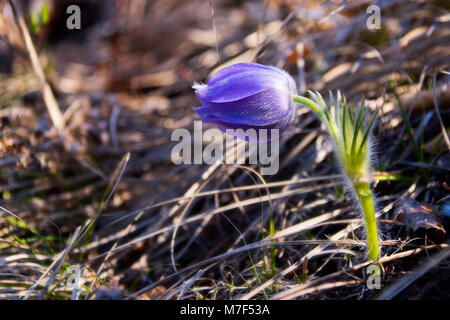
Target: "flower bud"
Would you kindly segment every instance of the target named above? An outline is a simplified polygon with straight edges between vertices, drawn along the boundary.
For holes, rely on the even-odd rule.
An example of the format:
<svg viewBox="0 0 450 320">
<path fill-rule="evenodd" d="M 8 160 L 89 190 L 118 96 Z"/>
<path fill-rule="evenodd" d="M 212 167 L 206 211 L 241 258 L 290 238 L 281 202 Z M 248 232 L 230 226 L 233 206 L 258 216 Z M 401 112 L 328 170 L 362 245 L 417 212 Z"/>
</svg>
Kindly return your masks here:
<svg viewBox="0 0 450 320">
<path fill-rule="evenodd" d="M 220 130 L 233 129 L 247 130 L 253 128 L 259 133 L 259 129 L 267 129 L 268 140 L 270 137 L 270 129 L 282 130 L 288 127 L 293 118 L 295 109 L 291 98 L 297 94 L 295 82 L 289 74 L 282 70 L 274 67 L 253 63 L 238 63 L 222 69 L 211 76 L 207 84 L 196 84 L 192 87 L 201 103 L 200 107 L 194 109 L 197 114 L 201 116 L 204 122 L 215 123 Z"/>
</svg>

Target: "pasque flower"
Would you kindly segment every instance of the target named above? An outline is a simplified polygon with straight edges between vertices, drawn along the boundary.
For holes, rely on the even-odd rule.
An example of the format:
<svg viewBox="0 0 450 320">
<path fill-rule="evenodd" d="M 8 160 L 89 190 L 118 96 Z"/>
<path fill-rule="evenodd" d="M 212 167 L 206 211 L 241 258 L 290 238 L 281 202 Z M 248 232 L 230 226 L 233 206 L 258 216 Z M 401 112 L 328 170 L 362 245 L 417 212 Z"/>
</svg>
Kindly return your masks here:
<svg viewBox="0 0 450 320">
<path fill-rule="evenodd" d="M 280 69 L 255 63 L 239 63 L 224 68 L 212 75 L 207 84 L 195 84 L 193 87 L 197 96 L 201 103 L 200 107 L 194 109 L 197 114 L 201 116 L 204 122 L 215 123 L 223 132 L 227 129 L 241 129 L 246 130 L 251 128 L 256 129 L 277 129 L 282 130 L 288 127 L 294 117 L 294 104 L 291 98 L 297 94 L 295 82 L 289 74 Z"/>
<path fill-rule="evenodd" d="M 358 209 L 362 212 L 365 222 L 368 252 L 368 258 L 373 261 L 380 258 L 377 223 L 375 214 L 374 197 L 370 188 L 371 176 L 371 133 L 377 113 L 368 121 L 369 111 L 363 102 L 358 110 L 347 102 L 340 92 L 335 100 L 331 94 L 329 107 L 319 93 L 309 92 L 312 100 L 302 96 L 298 96 L 294 80 L 285 72 L 276 68 L 253 63 L 240 63 L 225 68 L 212 75 L 207 85 L 197 84 L 193 87 L 202 106 L 194 110 L 202 117 L 203 121 L 216 123 L 221 130 L 230 129 L 285 129 L 290 123 L 294 114 L 294 102 L 305 105 L 315 112 L 327 128 L 336 146 L 335 151 L 342 171 L 345 175 L 348 189 L 354 195 Z"/>
</svg>

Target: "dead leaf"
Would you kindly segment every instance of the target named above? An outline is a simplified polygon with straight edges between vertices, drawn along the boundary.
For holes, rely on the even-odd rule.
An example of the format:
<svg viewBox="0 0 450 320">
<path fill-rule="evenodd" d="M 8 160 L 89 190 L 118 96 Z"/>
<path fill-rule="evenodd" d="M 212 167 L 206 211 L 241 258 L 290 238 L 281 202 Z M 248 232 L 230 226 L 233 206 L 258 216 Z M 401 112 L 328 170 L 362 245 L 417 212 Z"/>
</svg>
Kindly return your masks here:
<svg viewBox="0 0 450 320">
<path fill-rule="evenodd" d="M 440 220 L 434 212 L 434 209 L 428 205 L 420 203 L 412 199 L 408 199 L 401 202 L 397 208 L 395 215 L 395 220 L 405 225 L 414 232 L 420 229 L 431 230 L 435 232 L 437 236 L 442 237 L 446 234 L 446 232 Z"/>
</svg>

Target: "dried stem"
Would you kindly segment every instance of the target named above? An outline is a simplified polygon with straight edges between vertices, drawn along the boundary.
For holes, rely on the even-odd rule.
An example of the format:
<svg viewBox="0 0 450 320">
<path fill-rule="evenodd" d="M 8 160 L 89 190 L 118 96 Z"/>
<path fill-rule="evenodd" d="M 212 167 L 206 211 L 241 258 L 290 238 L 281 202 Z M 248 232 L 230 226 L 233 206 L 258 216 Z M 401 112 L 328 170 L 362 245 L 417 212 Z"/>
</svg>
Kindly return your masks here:
<svg viewBox="0 0 450 320">
<path fill-rule="evenodd" d="M 53 124 L 60 134 L 62 134 L 64 130 L 64 125 L 63 116 L 50 86 L 46 79 L 45 75 L 30 34 L 27 27 L 25 20 L 19 6 L 15 4 L 13 0 L 8 0 L 14 16 L 15 22 L 19 29 L 31 61 L 32 67 L 41 84 L 41 90 L 45 104 L 47 108 Z"/>
</svg>

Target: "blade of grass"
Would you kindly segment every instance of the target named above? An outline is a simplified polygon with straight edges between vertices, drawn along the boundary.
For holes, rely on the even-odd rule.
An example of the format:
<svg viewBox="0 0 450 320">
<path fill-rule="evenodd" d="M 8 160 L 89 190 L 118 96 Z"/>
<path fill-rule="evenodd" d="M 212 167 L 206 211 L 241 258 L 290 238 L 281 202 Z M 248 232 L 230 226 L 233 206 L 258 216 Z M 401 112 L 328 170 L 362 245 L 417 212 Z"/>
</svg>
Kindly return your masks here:
<svg viewBox="0 0 450 320">
<path fill-rule="evenodd" d="M 400 98 L 396 90 L 396 86 L 393 81 L 392 83 L 391 81 L 390 85 L 398 105 L 400 109 L 401 116 L 405 125 L 408 137 L 412 145 L 415 154 L 419 162 L 423 162 L 420 151 L 414 138 L 414 135 L 408 118 L 407 115 Z"/>
</svg>

